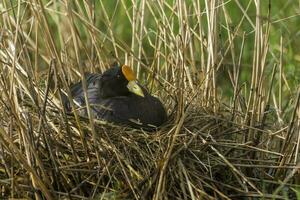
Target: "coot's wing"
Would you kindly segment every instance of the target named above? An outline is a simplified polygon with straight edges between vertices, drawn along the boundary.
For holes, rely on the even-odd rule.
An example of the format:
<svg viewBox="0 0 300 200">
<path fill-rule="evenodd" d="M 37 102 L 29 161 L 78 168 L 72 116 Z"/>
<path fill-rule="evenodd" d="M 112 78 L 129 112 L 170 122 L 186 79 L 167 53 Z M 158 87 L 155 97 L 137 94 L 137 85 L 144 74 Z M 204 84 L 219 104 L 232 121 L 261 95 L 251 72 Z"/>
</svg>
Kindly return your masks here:
<svg viewBox="0 0 300 200">
<path fill-rule="evenodd" d="M 152 129 L 159 126 L 166 121 L 166 113 L 164 108 L 160 101 L 156 98 L 152 96 L 148 95 L 145 98 L 134 95 L 127 96 L 120 96 L 107 99 L 98 102 L 94 102 L 97 104 L 92 105 L 92 109 L 96 117 L 107 121 L 116 123 L 125 124 L 137 128 Z"/>
<path fill-rule="evenodd" d="M 99 94 L 99 79 L 101 79 L 101 74 L 98 74 L 88 73 L 84 75 L 87 83 L 87 91 L 89 100 L 91 99 L 95 99 Z M 71 93 L 74 99 L 80 98 L 84 99 L 84 93 L 82 83 L 82 81 L 79 82 L 71 86 Z"/>
<path fill-rule="evenodd" d="M 99 92 L 99 81 L 97 80 L 101 79 L 101 74 L 87 73 L 86 72 L 85 77 L 87 84 L 87 90 L 89 101 L 92 101 L 98 98 Z M 74 84 L 73 84 L 70 86 L 71 94 L 73 98 L 78 106 L 84 106 L 85 104 L 84 92 L 82 84 L 82 81 L 79 82 Z M 66 95 L 62 94 L 63 103 L 67 111 L 71 111 L 71 108 L 70 103 Z"/>
<path fill-rule="evenodd" d="M 91 102 L 91 107 L 95 117 L 101 119 L 106 120 L 110 122 L 121 123 L 126 123 L 127 119 L 131 117 L 130 111 L 128 105 L 128 97 L 124 96 L 117 96 L 119 97 L 115 97 L 106 99 L 97 99 L 99 100 L 92 103 Z"/>
</svg>

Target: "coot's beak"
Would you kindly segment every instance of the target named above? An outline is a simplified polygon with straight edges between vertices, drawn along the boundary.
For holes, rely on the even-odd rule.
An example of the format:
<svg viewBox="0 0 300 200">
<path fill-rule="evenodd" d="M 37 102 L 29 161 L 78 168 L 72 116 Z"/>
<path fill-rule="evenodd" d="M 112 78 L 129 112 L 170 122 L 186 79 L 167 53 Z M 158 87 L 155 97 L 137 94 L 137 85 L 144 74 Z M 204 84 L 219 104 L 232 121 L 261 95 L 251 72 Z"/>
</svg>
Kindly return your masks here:
<svg viewBox="0 0 300 200">
<path fill-rule="evenodd" d="M 127 89 L 128 87 L 129 91 L 139 96 L 144 97 L 144 94 L 141 88 L 137 83 L 135 80 L 131 80 L 127 85 Z"/>
<path fill-rule="evenodd" d="M 125 77 L 128 81 L 127 87 L 129 90 L 131 92 L 139 96 L 144 97 L 144 95 L 143 91 L 139 85 L 137 83 L 136 78 L 134 73 L 130 67 L 126 65 L 123 65 L 122 68 L 122 72 Z"/>
</svg>

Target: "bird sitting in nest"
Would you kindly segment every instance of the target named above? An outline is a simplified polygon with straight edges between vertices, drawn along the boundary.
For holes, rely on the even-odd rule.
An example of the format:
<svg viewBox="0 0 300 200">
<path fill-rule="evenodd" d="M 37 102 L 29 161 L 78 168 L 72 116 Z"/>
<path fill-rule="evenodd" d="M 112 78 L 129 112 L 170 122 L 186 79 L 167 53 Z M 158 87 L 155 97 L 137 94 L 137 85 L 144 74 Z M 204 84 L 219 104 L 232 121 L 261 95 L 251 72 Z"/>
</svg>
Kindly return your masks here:
<svg viewBox="0 0 300 200">
<path fill-rule="evenodd" d="M 152 130 L 161 125 L 167 120 L 167 115 L 163 105 L 159 99 L 149 94 L 147 90 L 139 84 L 131 68 L 125 65 L 121 66 L 115 65 L 101 74 L 89 73 L 85 75 L 87 86 L 87 95 L 91 110 L 96 118 L 110 122 L 126 125 L 136 128 L 141 128 L 149 130 Z M 70 86 L 71 94 L 75 104 L 81 107 L 85 107 L 86 105 L 82 83 L 81 81 Z M 65 107 L 68 112 L 71 112 L 71 108 L 70 103 L 67 97 L 63 97 L 63 102 Z M 86 108 L 79 114 L 87 116 Z"/>
</svg>

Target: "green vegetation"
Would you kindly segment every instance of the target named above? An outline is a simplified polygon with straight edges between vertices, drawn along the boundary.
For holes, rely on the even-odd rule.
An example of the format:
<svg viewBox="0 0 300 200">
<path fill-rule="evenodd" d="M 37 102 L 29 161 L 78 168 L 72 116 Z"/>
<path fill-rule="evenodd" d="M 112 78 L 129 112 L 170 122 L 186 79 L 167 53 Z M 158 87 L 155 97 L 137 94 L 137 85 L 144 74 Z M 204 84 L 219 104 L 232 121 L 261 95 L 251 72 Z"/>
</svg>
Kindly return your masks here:
<svg viewBox="0 0 300 200">
<path fill-rule="evenodd" d="M 73 199 L 229 199 L 248 198 L 257 199 L 276 199 L 299 198 L 300 96 L 300 28 L 300 2 L 295 0 L 282 1 L 260 0 L 130 0 L 102 1 L 84 0 L 80 1 L 56 0 L 1 0 L 0 5 L 0 193 L 0 198 Z M 69 85 L 81 79 L 83 72 L 103 72 L 114 60 L 129 65 L 136 71 L 138 79 L 147 86 L 151 93 L 158 96 L 164 103 L 169 115 L 169 122 L 154 133 L 117 126 L 91 118 L 80 117 L 77 111 L 66 113 L 61 103 L 60 90 L 70 94 Z"/>
</svg>

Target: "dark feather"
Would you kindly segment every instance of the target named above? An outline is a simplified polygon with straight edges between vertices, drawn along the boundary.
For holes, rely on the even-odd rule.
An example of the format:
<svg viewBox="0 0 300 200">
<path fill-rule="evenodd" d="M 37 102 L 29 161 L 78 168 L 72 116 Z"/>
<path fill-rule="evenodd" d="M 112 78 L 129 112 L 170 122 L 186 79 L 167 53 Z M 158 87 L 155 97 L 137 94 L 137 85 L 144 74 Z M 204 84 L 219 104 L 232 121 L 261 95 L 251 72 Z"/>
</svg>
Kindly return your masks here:
<svg viewBox="0 0 300 200">
<path fill-rule="evenodd" d="M 146 89 L 141 86 L 144 93 L 145 97 L 141 97 L 129 92 L 126 86 L 128 82 L 120 71 L 120 67 L 114 67 L 101 74 L 84 74 L 87 82 L 87 88 L 88 100 L 95 117 L 110 122 L 127 125 L 137 128 L 152 129 L 159 126 L 167 120 L 166 112 L 162 104 L 159 99 L 149 94 Z M 81 81 L 70 86 L 73 99 L 76 101 L 77 105 L 85 106 L 84 94 Z M 71 111 L 68 100 L 67 98 L 63 98 L 64 104 L 68 111 Z M 87 115 L 85 111 L 81 112 L 82 115 Z"/>
</svg>

